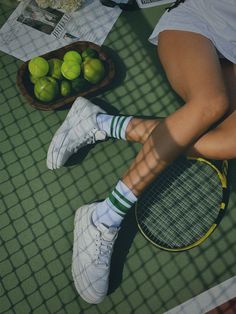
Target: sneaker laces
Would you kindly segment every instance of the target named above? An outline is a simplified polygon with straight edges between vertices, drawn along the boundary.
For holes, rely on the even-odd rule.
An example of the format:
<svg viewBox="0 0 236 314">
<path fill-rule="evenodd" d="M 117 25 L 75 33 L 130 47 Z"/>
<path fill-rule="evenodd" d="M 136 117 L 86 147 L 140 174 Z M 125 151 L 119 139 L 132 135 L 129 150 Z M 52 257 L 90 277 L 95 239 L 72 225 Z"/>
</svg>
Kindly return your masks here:
<svg viewBox="0 0 236 314">
<path fill-rule="evenodd" d="M 99 250 L 96 263 L 98 265 L 102 265 L 109 266 L 109 264 L 112 248 L 112 243 L 101 238 L 97 245 Z"/>
<path fill-rule="evenodd" d="M 107 267 L 109 266 L 113 245 L 117 235 L 117 228 L 109 228 L 107 232 L 107 229 L 103 238 L 102 233 L 103 230 L 100 231 L 100 229 L 102 229 L 107 228 L 102 225 L 101 224 L 98 228 L 100 232 L 97 235 L 96 241 L 97 253 L 97 257 L 96 264 L 99 265 L 104 265 Z M 105 238 L 107 235 L 107 239 Z"/>
</svg>

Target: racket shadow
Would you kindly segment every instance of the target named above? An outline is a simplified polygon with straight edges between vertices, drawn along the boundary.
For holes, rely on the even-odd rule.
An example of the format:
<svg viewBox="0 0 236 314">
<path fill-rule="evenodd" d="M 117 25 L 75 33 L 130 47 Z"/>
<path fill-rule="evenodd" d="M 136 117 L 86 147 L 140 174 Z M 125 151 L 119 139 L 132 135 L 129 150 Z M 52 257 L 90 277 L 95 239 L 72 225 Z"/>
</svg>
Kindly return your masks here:
<svg viewBox="0 0 236 314">
<path fill-rule="evenodd" d="M 112 293 L 120 286 L 122 279 L 124 265 L 131 246 L 136 235 L 138 231 L 137 223 L 136 222 L 134 208 L 132 208 L 126 215 L 119 232 L 117 240 L 116 240 L 112 257 L 111 262 L 110 276 L 109 283 L 108 295 Z"/>
</svg>

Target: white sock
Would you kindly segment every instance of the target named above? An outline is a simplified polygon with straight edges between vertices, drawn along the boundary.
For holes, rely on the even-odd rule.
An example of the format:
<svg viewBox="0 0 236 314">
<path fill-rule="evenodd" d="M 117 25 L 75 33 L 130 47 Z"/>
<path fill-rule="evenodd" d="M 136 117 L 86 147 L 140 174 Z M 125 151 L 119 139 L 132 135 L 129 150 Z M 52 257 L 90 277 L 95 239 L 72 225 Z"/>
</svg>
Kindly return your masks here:
<svg viewBox="0 0 236 314">
<path fill-rule="evenodd" d="M 114 138 L 126 140 L 126 130 L 129 123 L 132 118 L 132 116 L 116 116 L 105 114 L 98 114 L 97 117 L 97 122 L 100 129 L 105 131 L 108 137 L 112 137 Z"/>
<path fill-rule="evenodd" d="M 118 182 L 115 188 L 103 202 L 97 204 L 96 210 L 94 212 L 92 218 L 95 225 L 101 223 L 109 227 L 119 227 L 125 215 L 137 200 L 137 197 L 133 193 L 122 181 L 118 181 Z"/>
</svg>

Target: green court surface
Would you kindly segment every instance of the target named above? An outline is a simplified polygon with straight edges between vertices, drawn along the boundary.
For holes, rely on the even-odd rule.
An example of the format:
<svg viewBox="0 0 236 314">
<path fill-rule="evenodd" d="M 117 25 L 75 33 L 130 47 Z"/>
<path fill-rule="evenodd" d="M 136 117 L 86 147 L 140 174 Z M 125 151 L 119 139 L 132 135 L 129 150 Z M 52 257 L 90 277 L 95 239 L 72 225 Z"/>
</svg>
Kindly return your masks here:
<svg viewBox="0 0 236 314">
<path fill-rule="evenodd" d="M 231 192 L 228 210 L 220 226 L 208 240 L 199 247 L 183 253 L 170 253 L 159 250 L 146 241 L 137 230 L 133 211 L 129 212 L 116 244 L 112 262 L 109 294 L 100 305 L 89 305 L 79 297 L 74 287 L 71 272 L 71 265 L 73 238 L 73 220 L 76 209 L 82 205 L 105 197 L 128 166 L 140 148 L 138 144 L 110 140 L 83 151 L 82 156 L 77 154 L 63 167 L 53 172 L 46 168 L 46 154 L 51 138 L 66 116 L 68 110 L 40 111 L 32 108 L 20 94 L 16 86 L 16 77 L 17 71 L 22 62 L 0 52 L 0 117 L 1 121 L 0 136 L 0 196 L 0 312 L 6 314 L 16 313 L 21 314 L 31 313 L 38 314 L 54 313 L 61 314 L 75 314 L 79 313 L 94 314 L 133 313 L 137 314 L 162 313 L 225 280 L 236 275 L 236 227 L 236 168 L 234 160 L 230 162 L 230 178 Z M 117 78 L 111 88 L 100 95 L 96 96 L 95 102 L 104 104 L 111 111 L 117 110 L 122 114 L 166 117 L 183 103 L 172 91 L 157 59 L 155 46 L 149 43 L 147 39 L 164 9 L 164 7 L 133 12 L 123 12 L 103 45 L 112 54 L 117 65 Z M 1 5 L 1 24 L 7 17 L 13 8 Z"/>
</svg>

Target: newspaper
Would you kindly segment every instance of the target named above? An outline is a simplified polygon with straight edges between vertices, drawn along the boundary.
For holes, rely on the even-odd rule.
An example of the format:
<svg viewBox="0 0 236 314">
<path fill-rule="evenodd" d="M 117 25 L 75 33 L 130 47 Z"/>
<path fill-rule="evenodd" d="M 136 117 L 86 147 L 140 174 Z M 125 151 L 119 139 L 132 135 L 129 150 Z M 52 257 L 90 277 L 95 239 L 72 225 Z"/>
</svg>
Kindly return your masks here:
<svg viewBox="0 0 236 314">
<path fill-rule="evenodd" d="M 140 8 L 148 8 L 161 5 L 169 3 L 174 2 L 174 0 L 136 0 L 137 3 Z"/>
<path fill-rule="evenodd" d="M 34 57 L 62 47 L 76 41 L 91 41 L 101 46 L 121 12 L 119 7 L 113 8 L 105 7 L 97 0 L 86 0 L 82 8 L 71 14 L 66 14 L 58 10 L 49 8 L 45 9 L 40 8 L 34 0 L 27 0 L 20 3 L 0 30 L 0 50 L 24 61 L 26 61 Z"/>
</svg>

